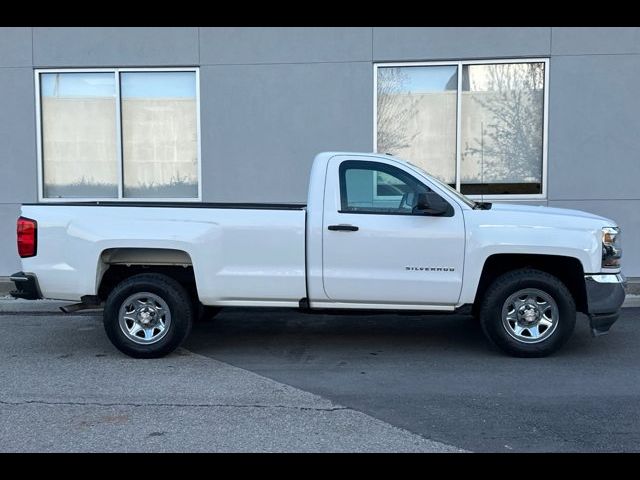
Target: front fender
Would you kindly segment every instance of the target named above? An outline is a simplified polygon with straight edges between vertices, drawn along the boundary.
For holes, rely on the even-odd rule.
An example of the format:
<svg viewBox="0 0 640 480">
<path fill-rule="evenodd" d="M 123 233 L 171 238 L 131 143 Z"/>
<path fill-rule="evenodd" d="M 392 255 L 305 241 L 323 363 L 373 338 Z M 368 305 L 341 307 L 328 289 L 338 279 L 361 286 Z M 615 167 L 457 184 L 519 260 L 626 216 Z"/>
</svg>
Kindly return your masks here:
<svg viewBox="0 0 640 480">
<path fill-rule="evenodd" d="M 563 228 L 557 225 L 537 225 L 505 224 L 480 220 L 467 221 L 467 233 L 463 285 L 459 304 L 473 303 L 485 263 L 491 255 L 502 254 L 553 255 L 578 259 L 584 272 L 598 272 L 600 268 L 601 247 L 600 238 L 601 232 L 600 227 L 586 228 Z"/>
</svg>

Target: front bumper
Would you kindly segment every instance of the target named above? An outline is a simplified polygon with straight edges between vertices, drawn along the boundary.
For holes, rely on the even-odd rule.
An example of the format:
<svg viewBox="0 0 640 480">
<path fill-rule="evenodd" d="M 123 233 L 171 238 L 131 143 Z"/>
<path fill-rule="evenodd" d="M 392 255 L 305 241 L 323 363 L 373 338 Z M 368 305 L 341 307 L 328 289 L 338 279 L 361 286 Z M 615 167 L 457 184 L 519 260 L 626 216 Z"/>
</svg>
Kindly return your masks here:
<svg viewBox="0 0 640 480">
<path fill-rule="evenodd" d="M 588 315 L 590 319 L 591 332 L 593 336 L 599 336 L 607 333 L 612 325 L 618 319 L 621 307 L 625 298 L 625 292 L 626 278 L 621 274 L 591 274 L 585 276 L 585 281 L 587 300 Z"/>
<path fill-rule="evenodd" d="M 25 273 L 21 271 L 10 276 L 10 279 L 17 288 L 9 293 L 15 298 L 19 298 L 33 300 L 43 298 L 37 281 L 37 277 L 33 274 Z"/>
</svg>

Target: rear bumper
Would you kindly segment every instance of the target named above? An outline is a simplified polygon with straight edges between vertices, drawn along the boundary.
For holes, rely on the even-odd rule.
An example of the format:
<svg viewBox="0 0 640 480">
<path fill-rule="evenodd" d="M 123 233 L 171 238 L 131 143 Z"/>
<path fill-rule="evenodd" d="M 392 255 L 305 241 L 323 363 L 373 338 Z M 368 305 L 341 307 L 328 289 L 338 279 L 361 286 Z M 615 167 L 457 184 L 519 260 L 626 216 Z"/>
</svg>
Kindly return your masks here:
<svg viewBox="0 0 640 480">
<path fill-rule="evenodd" d="M 590 321 L 591 331 L 593 336 L 599 336 L 607 333 L 612 325 L 618 319 L 621 307 L 625 298 L 625 290 L 626 280 L 622 274 L 594 274 L 592 275 L 585 275 L 585 282 L 587 298 L 588 314 Z"/>
<path fill-rule="evenodd" d="M 33 274 L 21 272 L 13 273 L 10 277 L 10 280 L 15 284 L 16 289 L 10 292 L 10 295 L 15 298 L 19 298 L 33 300 L 43 298 L 38 284 L 37 277 Z"/>
</svg>

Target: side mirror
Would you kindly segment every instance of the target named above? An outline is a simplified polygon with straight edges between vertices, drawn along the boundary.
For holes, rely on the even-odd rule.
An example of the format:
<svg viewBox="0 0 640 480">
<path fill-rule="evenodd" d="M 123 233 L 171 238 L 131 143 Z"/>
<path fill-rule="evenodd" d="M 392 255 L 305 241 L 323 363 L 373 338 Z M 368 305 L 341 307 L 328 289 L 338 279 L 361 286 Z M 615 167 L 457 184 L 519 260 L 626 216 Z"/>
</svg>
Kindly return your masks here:
<svg viewBox="0 0 640 480">
<path fill-rule="evenodd" d="M 412 213 L 433 216 L 441 216 L 449 212 L 450 206 L 447 202 L 434 192 L 428 192 L 424 193 L 419 193 L 418 195 L 416 204 Z"/>
</svg>

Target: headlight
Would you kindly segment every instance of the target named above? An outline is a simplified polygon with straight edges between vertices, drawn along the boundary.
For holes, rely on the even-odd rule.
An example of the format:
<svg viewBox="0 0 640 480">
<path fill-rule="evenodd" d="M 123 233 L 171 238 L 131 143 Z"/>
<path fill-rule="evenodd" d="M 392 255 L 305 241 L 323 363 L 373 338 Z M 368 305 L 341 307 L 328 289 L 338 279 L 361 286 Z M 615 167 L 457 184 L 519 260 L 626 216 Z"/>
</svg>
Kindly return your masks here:
<svg viewBox="0 0 640 480">
<path fill-rule="evenodd" d="M 620 259 L 622 254 L 622 250 L 620 247 L 620 229 L 617 227 L 604 227 L 602 230 L 602 268 L 620 268 Z"/>
</svg>

